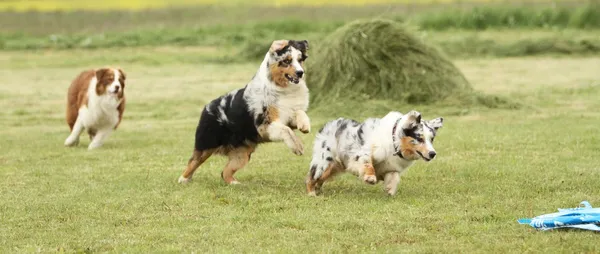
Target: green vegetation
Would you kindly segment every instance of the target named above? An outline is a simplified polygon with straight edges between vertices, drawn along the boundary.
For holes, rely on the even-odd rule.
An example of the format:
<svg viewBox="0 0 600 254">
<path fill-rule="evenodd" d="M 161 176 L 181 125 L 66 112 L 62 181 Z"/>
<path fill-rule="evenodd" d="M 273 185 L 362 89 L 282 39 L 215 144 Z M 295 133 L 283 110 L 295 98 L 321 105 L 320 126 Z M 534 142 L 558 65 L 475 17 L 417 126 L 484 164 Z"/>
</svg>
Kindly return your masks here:
<svg viewBox="0 0 600 254">
<path fill-rule="evenodd" d="M 458 69 L 436 49 L 424 43 L 399 23 L 389 20 L 377 20 L 356 21 L 342 27 L 323 39 L 311 53 L 314 57 L 307 64 L 307 68 L 312 71 L 307 80 L 313 95 L 313 103 L 327 102 L 334 100 L 362 99 L 367 100 L 371 98 L 387 99 L 401 102 L 416 103 L 423 103 L 442 100 L 450 96 L 466 93 L 472 93 L 472 89 L 468 82 Z"/>
<path fill-rule="evenodd" d="M 522 6 L 514 6 L 508 5 L 507 7 L 493 6 L 487 6 L 477 7 L 470 9 L 452 9 L 415 17 L 415 22 L 422 28 L 430 30 L 459 29 L 466 29 L 483 30 L 493 28 L 572 28 L 580 29 L 595 28 L 600 28 L 600 1 L 590 1 L 590 4 L 579 6 L 568 5 L 562 6 L 554 6 L 542 8 L 525 8 Z"/>
<path fill-rule="evenodd" d="M 93 49 L 117 47 L 145 47 L 170 46 L 218 47 L 224 50 L 237 49 L 217 61 L 248 61 L 262 56 L 263 45 L 269 45 L 269 38 L 305 38 L 311 40 L 315 46 L 318 41 L 353 19 L 377 16 L 405 21 L 416 28 L 418 34 L 425 37 L 451 57 L 553 55 L 581 55 L 598 54 L 600 50 L 599 32 L 594 28 L 600 28 L 600 4 L 591 4 L 576 6 L 562 4 L 551 7 L 535 6 L 526 8 L 520 5 L 504 7 L 476 6 L 472 8 L 449 8 L 445 12 L 432 7 L 425 7 L 410 14 L 399 5 L 364 7 L 324 7 L 320 8 L 302 7 L 286 7 L 279 9 L 268 7 L 229 8 L 212 6 L 181 9 L 149 10 L 138 12 L 66 12 L 44 13 L 33 12 L 23 13 L 1 13 L 0 22 L 4 28 L 0 34 L 0 50 L 65 49 Z M 501 38 L 504 31 L 499 32 L 497 38 L 480 38 L 479 34 L 470 31 L 483 31 L 489 33 L 489 29 L 511 29 L 527 34 L 544 32 L 541 36 L 511 38 Z M 561 31 L 567 27 L 571 32 L 566 34 Z"/>
</svg>

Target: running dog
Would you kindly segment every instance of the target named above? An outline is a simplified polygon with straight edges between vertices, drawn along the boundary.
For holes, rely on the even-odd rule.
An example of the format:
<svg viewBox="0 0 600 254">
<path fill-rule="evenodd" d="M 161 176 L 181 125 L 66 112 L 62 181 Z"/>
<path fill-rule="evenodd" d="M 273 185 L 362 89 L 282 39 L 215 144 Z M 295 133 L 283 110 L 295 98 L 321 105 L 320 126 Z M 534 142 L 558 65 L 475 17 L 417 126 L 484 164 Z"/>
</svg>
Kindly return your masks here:
<svg viewBox="0 0 600 254">
<path fill-rule="evenodd" d="M 87 148 L 91 150 L 102 146 L 106 138 L 115 130 L 116 130 L 122 119 L 125 108 L 125 95 L 124 93 L 126 76 L 122 69 L 114 68 L 103 68 L 95 70 L 87 70 L 80 73 L 72 82 L 67 93 L 66 121 L 71 131 L 64 143 L 65 146 L 76 146 L 79 142 L 80 135 L 84 129 L 86 129 L 91 141 Z"/>
<path fill-rule="evenodd" d="M 341 118 L 326 123 L 317 135 L 314 143 L 313 154 L 310 169 L 306 181 L 307 195 L 314 196 L 320 193 L 323 183 L 328 179 L 336 174 L 343 172 L 349 172 L 362 178 L 365 183 L 374 184 L 378 181 L 384 180 L 384 190 L 390 195 L 395 195 L 400 178 L 400 174 L 409 167 L 417 160 L 422 159 L 430 162 L 436 155 L 433 142 L 438 130 L 443 125 L 443 118 L 438 118 L 428 121 L 422 121 L 420 112 L 412 111 L 404 115 L 399 112 L 390 112 L 383 118 L 370 118 L 361 123 L 354 120 Z"/>
<path fill-rule="evenodd" d="M 273 42 L 271 46 L 254 77 L 244 88 L 235 90 L 212 101 L 204 107 L 196 130 L 194 150 L 185 170 L 178 180 L 179 184 L 190 181 L 196 169 L 213 154 L 219 154 L 227 156 L 229 160 L 221 174 L 223 180 L 228 184 L 236 184 L 240 183 L 233 177 L 235 173 L 246 165 L 258 144 L 266 142 L 283 141 L 295 155 L 302 155 L 304 151 L 303 144 L 292 130 L 297 129 L 304 133 L 310 133 L 310 121 L 306 113 L 309 103 L 309 92 L 305 82 L 305 76 L 304 62 L 307 58 L 308 43 L 305 39 L 301 41 L 287 40 L 278 40 Z"/>
</svg>

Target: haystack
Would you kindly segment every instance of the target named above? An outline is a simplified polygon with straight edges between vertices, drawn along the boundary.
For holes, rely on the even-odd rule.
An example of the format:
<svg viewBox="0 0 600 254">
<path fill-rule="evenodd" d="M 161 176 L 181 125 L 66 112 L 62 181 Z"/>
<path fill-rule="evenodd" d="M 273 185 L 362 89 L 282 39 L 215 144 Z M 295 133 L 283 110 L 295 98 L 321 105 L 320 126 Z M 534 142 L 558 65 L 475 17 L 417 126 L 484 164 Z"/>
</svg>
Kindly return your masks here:
<svg viewBox="0 0 600 254">
<path fill-rule="evenodd" d="M 417 103 L 427 103 L 446 98 L 453 95 L 471 93 L 472 88 L 459 69 L 440 52 L 410 33 L 402 24 L 389 20 L 376 20 L 352 22 L 338 29 L 328 36 L 318 42 L 313 51 L 309 53 L 307 83 L 311 89 L 312 101 L 316 104 L 359 97 L 363 99 L 388 99 L 396 102 Z"/>
</svg>

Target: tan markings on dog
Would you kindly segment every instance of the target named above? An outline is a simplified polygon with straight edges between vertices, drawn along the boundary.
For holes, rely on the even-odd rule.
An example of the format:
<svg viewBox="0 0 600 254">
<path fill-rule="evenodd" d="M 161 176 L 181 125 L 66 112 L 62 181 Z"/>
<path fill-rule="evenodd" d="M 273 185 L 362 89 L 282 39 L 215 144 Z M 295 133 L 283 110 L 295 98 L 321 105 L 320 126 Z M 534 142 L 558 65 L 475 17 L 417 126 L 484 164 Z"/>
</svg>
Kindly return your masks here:
<svg viewBox="0 0 600 254">
<path fill-rule="evenodd" d="M 269 67 L 271 75 L 271 80 L 278 86 L 284 88 L 288 86 L 288 84 L 289 80 L 285 77 L 286 74 L 292 76 L 292 77 L 296 77 L 295 70 L 291 64 L 286 64 L 282 62 L 278 62 L 270 65 Z M 291 60 L 292 59 L 289 55 L 287 59 Z"/>
<path fill-rule="evenodd" d="M 80 73 L 72 82 L 68 90 L 67 99 L 66 117 L 66 121 L 69 126 L 70 130 L 72 130 L 78 116 L 79 110 L 82 106 L 87 106 L 87 94 L 88 88 L 90 84 L 91 79 L 95 76 L 94 70 L 88 70 Z"/>
<path fill-rule="evenodd" d="M 257 130 L 259 134 L 264 140 L 264 141 L 268 141 L 269 140 L 268 129 L 267 131 L 269 124 L 270 124 L 279 119 L 279 110 L 277 107 L 273 106 L 268 106 L 264 115 L 265 117 L 264 122 L 257 127 Z"/>
<path fill-rule="evenodd" d="M 327 180 L 331 177 L 333 176 L 340 171 L 338 166 L 337 168 L 335 164 L 336 163 L 330 163 L 329 167 L 325 170 L 319 179 L 319 180 L 323 181 L 323 182 Z"/>
<path fill-rule="evenodd" d="M 375 150 L 375 145 L 371 145 L 371 150 L 369 158 L 369 162 L 365 163 L 364 168 L 364 175 L 367 176 L 375 176 L 375 169 L 372 164 L 373 158 L 373 154 Z"/>
<path fill-rule="evenodd" d="M 198 151 L 194 150 L 192 157 L 189 159 L 188 164 L 183 174 L 181 175 L 185 178 L 188 179 L 192 177 L 196 169 L 204 162 L 214 153 L 216 149 L 208 149 L 210 150 Z"/>
<path fill-rule="evenodd" d="M 272 52 L 276 52 L 274 51 L 280 50 L 287 46 L 289 42 L 288 40 L 276 40 L 275 42 L 274 40 L 271 46 L 269 51 Z"/>
<path fill-rule="evenodd" d="M 222 173 L 222 177 L 224 181 L 228 184 L 235 184 L 239 183 L 234 177 L 235 173 L 242 168 L 249 162 L 250 156 L 254 149 L 253 147 L 239 147 L 230 151 L 227 155 L 229 160 L 224 169 Z"/>
<path fill-rule="evenodd" d="M 421 143 L 415 145 L 411 141 L 415 139 L 411 137 L 403 137 L 402 136 L 401 141 L 400 149 L 403 157 L 410 160 L 416 160 L 420 158 L 421 156 L 416 152 L 418 151 L 422 154 L 428 154 L 428 151 L 425 145 Z"/>
<path fill-rule="evenodd" d="M 277 107 L 273 106 L 268 106 L 267 108 L 265 122 L 267 123 L 271 123 L 278 120 L 279 118 L 279 110 Z"/>
</svg>

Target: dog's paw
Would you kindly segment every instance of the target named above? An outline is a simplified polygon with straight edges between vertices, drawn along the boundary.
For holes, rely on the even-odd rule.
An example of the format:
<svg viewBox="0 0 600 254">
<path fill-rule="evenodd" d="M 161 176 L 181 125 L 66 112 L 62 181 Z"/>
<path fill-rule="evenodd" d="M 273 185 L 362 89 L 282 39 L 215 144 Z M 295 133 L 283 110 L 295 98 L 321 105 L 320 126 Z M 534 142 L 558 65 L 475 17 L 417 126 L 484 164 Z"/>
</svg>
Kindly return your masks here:
<svg viewBox="0 0 600 254">
<path fill-rule="evenodd" d="M 305 134 L 311 133 L 310 132 L 310 124 L 304 123 L 302 123 L 298 125 L 298 130 Z"/>
<path fill-rule="evenodd" d="M 306 119 L 300 120 L 298 121 L 297 125 L 298 130 L 305 134 L 311 133 L 310 132 L 311 128 L 310 123 L 307 117 Z"/>
<path fill-rule="evenodd" d="M 297 156 L 303 155 L 304 151 L 304 147 L 302 143 L 298 138 L 294 138 L 294 145 L 291 149 L 294 154 L 299 155 Z"/>
<path fill-rule="evenodd" d="M 313 191 L 309 192 L 306 194 L 310 197 L 316 197 L 317 196 L 317 192 L 316 191 Z"/>
<path fill-rule="evenodd" d="M 188 183 L 192 180 L 190 176 L 190 178 L 186 178 L 182 176 L 180 176 L 178 180 L 179 185 L 180 184 L 184 184 Z"/>
<path fill-rule="evenodd" d="M 310 124 L 310 120 L 309 118 L 304 111 L 299 110 L 297 111 L 296 112 L 296 119 L 297 129 L 303 133 L 306 133 L 304 134 L 310 133 L 311 126 Z"/>
<path fill-rule="evenodd" d="M 102 143 L 97 142 L 93 142 L 89 144 L 88 149 L 89 150 L 93 150 L 98 148 L 102 146 Z"/>
<path fill-rule="evenodd" d="M 304 148 L 302 144 L 301 143 L 295 146 L 292 150 L 293 153 L 299 156 L 303 155 L 304 153 Z"/>
<path fill-rule="evenodd" d="M 79 144 L 79 139 L 78 137 L 74 137 L 70 136 L 65 140 L 64 145 L 64 146 L 71 147 L 71 146 L 75 146 Z"/>
<path fill-rule="evenodd" d="M 377 183 L 377 179 L 375 175 L 364 175 L 363 178 L 363 180 L 365 183 L 373 185 Z"/>
</svg>

